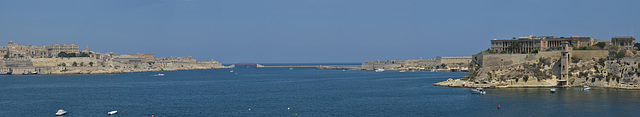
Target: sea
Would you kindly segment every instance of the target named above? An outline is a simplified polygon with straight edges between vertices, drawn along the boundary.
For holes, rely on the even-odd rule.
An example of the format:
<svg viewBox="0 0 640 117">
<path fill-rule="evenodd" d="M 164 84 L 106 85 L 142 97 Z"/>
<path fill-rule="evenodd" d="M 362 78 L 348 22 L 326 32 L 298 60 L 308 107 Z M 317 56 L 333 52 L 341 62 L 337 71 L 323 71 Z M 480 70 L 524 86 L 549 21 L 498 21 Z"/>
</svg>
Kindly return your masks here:
<svg viewBox="0 0 640 117">
<path fill-rule="evenodd" d="M 472 94 L 469 88 L 457 88 L 436 86 L 432 84 L 452 78 L 460 78 L 468 74 L 461 72 L 431 72 L 409 71 L 405 72 L 391 71 L 378 72 L 351 70 L 318 70 L 312 68 L 235 68 L 233 69 L 218 69 L 110 74 L 90 75 L 20 75 L 0 76 L 0 116 L 13 117 L 41 117 L 54 116 L 57 109 L 63 109 L 68 112 L 64 117 L 93 117 L 110 116 L 106 113 L 117 109 L 118 113 L 109 117 L 217 117 L 240 116 L 277 117 L 324 117 L 331 116 L 348 117 L 352 116 L 361 117 L 398 117 L 483 116 L 489 117 L 504 116 L 597 116 L 640 116 L 640 90 L 611 89 L 595 87 L 588 91 L 583 91 L 579 88 L 559 88 L 556 93 L 550 93 L 549 88 L 516 88 L 486 89 L 486 95 Z M 157 74 L 166 74 L 158 77 Z"/>
</svg>

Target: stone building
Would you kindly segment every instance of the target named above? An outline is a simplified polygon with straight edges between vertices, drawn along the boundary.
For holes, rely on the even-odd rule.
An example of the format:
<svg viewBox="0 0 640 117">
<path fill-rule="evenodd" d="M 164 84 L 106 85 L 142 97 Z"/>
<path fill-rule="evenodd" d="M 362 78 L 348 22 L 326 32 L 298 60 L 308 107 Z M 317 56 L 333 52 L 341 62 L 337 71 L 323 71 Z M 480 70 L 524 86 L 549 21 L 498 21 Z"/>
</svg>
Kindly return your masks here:
<svg viewBox="0 0 640 117">
<path fill-rule="evenodd" d="M 537 51 L 556 50 L 563 50 L 562 43 L 567 43 L 568 46 L 573 48 L 591 46 L 595 45 L 600 42 L 604 42 L 606 46 L 607 45 L 612 45 L 632 49 L 635 43 L 635 37 L 613 37 L 610 42 L 606 41 L 600 41 L 596 39 L 589 37 L 582 37 L 578 36 L 566 37 L 542 36 L 529 36 L 527 37 L 519 37 L 518 39 L 512 38 L 514 39 L 496 40 L 498 39 L 491 40 L 491 50 L 497 52 L 518 53 L 532 53 L 537 50 Z"/>
<path fill-rule="evenodd" d="M 498 52 L 504 51 L 508 53 L 531 53 L 535 51 L 554 50 L 562 50 L 562 43 L 567 41 L 568 46 L 575 47 L 591 46 L 597 44 L 598 40 L 590 37 L 582 37 L 578 36 L 566 37 L 542 36 L 530 36 L 526 37 L 520 37 L 517 39 L 496 40 L 498 39 L 491 40 L 491 50 Z"/>
<path fill-rule="evenodd" d="M 56 44 L 54 45 L 46 46 L 46 50 L 49 51 L 50 55 L 51 56 L 55 56 L 61 52 L 70 53 L 79 53 L 79 47 L 78 45 L 70 44 L 71 45 L 64 44 L 62 45 Z"/>
<path fill-rule="evenodd" d="M 0 52 L 1 54 L 6 55 L 4 54 L 9 54 L 9 57 L 19 57 L 38 58 L 42 58 L 47 57 L 49 56 L 49 52 L 46 50 L 44 46 L 24 45 L 18 44 L 12 41 L 9 41 L 8 46 L 7 44 L 4 48 L 0 48 L 1 50 L 5 52 Z"/>
<path fill-rule="evenodd" d="M 633 49 L 635 42 L 635 38 L 633 37 L 612 37 L 611 43 L 613 43 L 611 44 L 622 48 Z"/>
</svg>

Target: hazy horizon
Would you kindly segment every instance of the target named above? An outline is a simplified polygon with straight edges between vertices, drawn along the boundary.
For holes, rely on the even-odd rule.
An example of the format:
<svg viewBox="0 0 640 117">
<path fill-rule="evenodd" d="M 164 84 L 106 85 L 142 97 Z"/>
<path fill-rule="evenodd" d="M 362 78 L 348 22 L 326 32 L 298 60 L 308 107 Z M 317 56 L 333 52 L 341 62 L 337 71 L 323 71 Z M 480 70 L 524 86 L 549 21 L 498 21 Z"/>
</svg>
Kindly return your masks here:
<svg viewBox="0 0 640 117">
<path fill-rule="evenodd" d="M 4 46 L 10 40 L 25 45 L 77 44 L 82 50 L 87 44 L 92 51 L 123 54 L 148 53 L 153 54 L 157 57 L 178 56 L 192 56 L 199 60 L 214 59 L 224 64 L 248 62 L 259 63 L 353 63 L 380 60 L 424 59 L 439 56 L 470 56 L 488 48 L 491 39 L 508 39 L 515 37 L 534 35 L 545 36 L 587 36 L 602 40 L 609 40 L 614 36 L 636 36 L 640 27 L 638 21 L 640 8 L 636 6 L 640 1 L 627 0 L 623 1 L 558 1 L 536 0 L 511 1 L 507 0 L 495 1 L 428 1 L 414 0 L 398 1 L 376 0 L 326 1 L 304 1 L 286 0 L 264 1 L 257 0 L 243 1 L 167 0 L 112 0 L 106 1 L 46 0 L 18 1 L 6 0 L 0 2 L 0 46 Z"/>
</svg>

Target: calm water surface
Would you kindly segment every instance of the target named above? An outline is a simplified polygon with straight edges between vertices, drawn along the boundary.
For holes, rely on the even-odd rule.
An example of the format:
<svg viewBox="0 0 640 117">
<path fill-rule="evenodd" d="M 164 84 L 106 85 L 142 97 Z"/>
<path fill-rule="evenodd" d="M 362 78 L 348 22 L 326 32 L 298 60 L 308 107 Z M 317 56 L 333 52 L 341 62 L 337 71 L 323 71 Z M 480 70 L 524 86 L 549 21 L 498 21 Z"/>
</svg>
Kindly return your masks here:
<svg viewBox="0 0 640 117">
<path fill-rule="evenodd" d="M 596 88 L 590 91 L 582 91 L 578 88 L 558 89 L 558 93 L 552 94 L 545 88 L 488 89 L 487 95 L 475 95 L 465 88 L 454 88 L 433 86 L 432 83 L 452 78 L 463 77 L 466 73 L 426 72 L 410 72 L 402 73 L 391 71 L 379 73 L 368 71 L 318 70 L 308 68 L 296 68 L 292 70 L 284 68 L 248 69 L 225 69 L 134 73 L 107 75 L 96 75 L 0 76 L 0 116 L 20 116 L 35 117 L 52 116 L 60 108 L 68 111 L 67 117 L 105 116 L 108 111 L 117 110 L 121 113 L 112 116 L 140 117 L 189 116 L 349 116 L 638 116 L 640 107 L 640 91 Z M 167 74 L 161 77 L 152 76 L 159 73 Z M 502 109 L 496 109 L 499 104 Z"/>
</svg>

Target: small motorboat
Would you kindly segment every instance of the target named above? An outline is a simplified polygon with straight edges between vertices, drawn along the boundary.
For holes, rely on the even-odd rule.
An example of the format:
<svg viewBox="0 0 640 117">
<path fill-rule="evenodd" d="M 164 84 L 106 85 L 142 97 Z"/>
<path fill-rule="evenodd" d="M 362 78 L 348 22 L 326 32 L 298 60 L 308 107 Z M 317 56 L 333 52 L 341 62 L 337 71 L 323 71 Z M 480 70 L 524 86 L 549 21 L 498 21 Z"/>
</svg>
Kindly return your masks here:
<svg viewBox="0 0 640 117">
<path fill-rule="evenodd" d="M 484 94 L 482 95 L 486 94 L 486 92 L 483 88 L 479 87 L 478 88 L 472 89 L 471 90 L 473 94 Z"/>
<path fill-rule="evenodd" d="M 117 114 L 117 110 L 112 111 L 108 112 L 108 116 L 109 115 Z"/>
<path fill-rule="evenodd" d="M 556 89 L 555 88 L 551 88 L 550 91 L 551 93 L 555 93 L 556 91 Z"/>
<path fill-rule="evenodd" d="M 583 86 L 585 87 L 580 90 L 586 91 L 592 89 L 588 86 Z"/>
<path fill-rule="evenodd" d="M 406 72 L 406 70 L 400 70 L 402 71 L 398 71 L 401 72 Z"/>
<path fill-rule="evenodd" d="M 12 75 L 12 72 L 1 72 L 0 75 Z"/>
<path fill-rule="evenodd" d="M 375 72 L 382 72 L 386 70 L 379 68 L 381 69 L 375 69 Z"/>
<path fill-rule="evenodd" d="M 293 70 L 293 68 L 289 68 L 289 70 Z"/>
<path fill-rule="evenodd" d="M 60 109 L 56 112 L 56 116 L 60 116 L 65 114 L 68 112 L 62 109 Z"/>
<path fill-rule="evenodd" d="M 153 75 L 156 76 L 164 76 L 166 74 L 155 74 L 157 75 Z"/>
<path fill-rule="evenodd" d="M 235 71 L 232 70 L 228 72 L 232 73 Z"/>
</svg>

